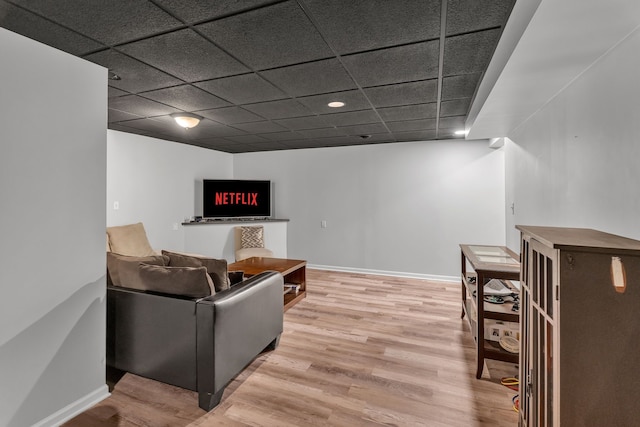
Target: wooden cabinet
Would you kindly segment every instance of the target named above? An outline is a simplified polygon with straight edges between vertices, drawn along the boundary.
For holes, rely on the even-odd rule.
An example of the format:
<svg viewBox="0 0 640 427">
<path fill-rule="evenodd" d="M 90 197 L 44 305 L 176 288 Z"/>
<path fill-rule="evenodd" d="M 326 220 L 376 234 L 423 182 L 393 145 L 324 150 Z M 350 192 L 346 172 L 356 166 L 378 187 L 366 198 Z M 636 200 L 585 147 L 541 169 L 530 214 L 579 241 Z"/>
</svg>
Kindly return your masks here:
<svg viewBox="0 0 640 427">
<path fill-rule="evenodd" d="M 521 266 L 522 282 L 521 297 L 520 426 L 570 427 L 575 426 L 631 426 L 640 424 L 640 407 L 637 403 L 637 393 L 640 388 L 640 241 L 588 229 L 517 226 L 521 233 Z"/>
<path fill-rule="evenodd" d="M 466 245 L 461 245 L 462 318 L 466 315 L 476 343 L 477 355 L 476 378 L 481 378 L 484 365 L 485 358 L 517 363 L 519 355 L 507 351 L 501 348 L 497 341 L 488 340 L 485 334 L 485 322 L 490 319 L 506 322 L 519 322 L 519 313 L 513 310 L 513 302 L 502 304 L 494 304 L 484 301 L 483 286 L 492 279 L 519 280 L 520 274 L 520 265 L 517 255 L 508 248 L 500 246 Z M 515 294 L 519 292 L 516 288 L 511 288 Z M 474 271 L 467 270 L 468 264 Z M 510 282 L 506 282 L 509 286 L 513 286 Z"/>
</svg>

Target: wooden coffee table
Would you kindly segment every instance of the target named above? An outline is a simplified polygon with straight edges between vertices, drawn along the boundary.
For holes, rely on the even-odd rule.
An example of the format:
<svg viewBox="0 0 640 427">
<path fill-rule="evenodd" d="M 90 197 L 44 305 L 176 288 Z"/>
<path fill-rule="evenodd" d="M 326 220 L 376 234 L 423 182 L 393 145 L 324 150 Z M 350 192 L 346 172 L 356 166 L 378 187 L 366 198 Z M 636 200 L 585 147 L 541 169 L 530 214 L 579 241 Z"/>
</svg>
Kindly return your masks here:
<svg viewBox="0 0 640 427">
<path fill-rule="evenodd" d="M 228 265 L 228 271 L 243 271 L 245 276 L 249 277 L 267 271 L 276 271 L 284 275 L 284 284 L 295 284 L 300 286 L 298 292 L 289 292 L 284 294 L 284 311 L 286 311 L 301 300 L 306 297 L 306 261 L 289 259 L 258 257 L 254 257 L 230 264 Z"/>
</svg>

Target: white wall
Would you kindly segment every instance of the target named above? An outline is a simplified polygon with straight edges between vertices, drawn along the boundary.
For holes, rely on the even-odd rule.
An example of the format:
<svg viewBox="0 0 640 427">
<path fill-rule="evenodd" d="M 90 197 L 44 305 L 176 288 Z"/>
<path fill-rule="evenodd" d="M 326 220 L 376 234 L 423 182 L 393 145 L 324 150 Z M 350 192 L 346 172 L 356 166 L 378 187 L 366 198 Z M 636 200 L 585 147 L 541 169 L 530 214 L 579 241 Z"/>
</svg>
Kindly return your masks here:
<svg viewBox="0 0 640 427">
<path fill-rule="evenodd" d="M 636 31 L 600 59 L 509 136 L 512 142 L 506 144 L 507 205 L 515 201 L 515 215 L 507 220 L 508 245 L 517 247 L 518 235 L 512 224 L 567 226 L 594 228 L 640 240 L 640 193 L 637 188 L 640 177 L 640 103 L 640 82 L 637 71 L 640 66 L 640 31 Z"/>
<path fill-rule="evenodd" d="M 446 141 L 390 144 L 238 154 L 234 156 L 234 177 L 241 179 L 271 179 L 274 183 L 274 217 L 291 219 L 288 230 L 288 254 L 290 258 L 306 259 L 312 265 L 433 277 L 437 276 L 458 277 L 460 269 L 459 243 L 504 244 L 504 157 L 502 151 L 489 149 L 487 141 Z M 327 228 L 321 228 L 322 220 L 327 221 Z"/>
<path fill-rule="evenodd" d="M 148 137 L 109 130 L 107 134 L 107 225 L 112 226 L 140 222 L 144 224 L 151 245 L 157 249 L 184 250 L 184 229 L 181 223 L 187 218 L 197 215 L 202 215 L 202 180 L 206 178 L 232 178 L 233 170 L 232 155 L 198 147 Z M 117 200 L 120 209 L 114 211 L 114 204 Z"/>
<path fill-rule="evenodd" d="M 108 395 L 105 379 L 105 271 L 104 240 L 105 210 L 107 70 L 103 68 L 43 45 L 0 28 L 0 190 L 0 261 L 0 284 L 2 291 L 0 302 L 0 426 L 52 425 L 85 409 Z"/>
</svg>

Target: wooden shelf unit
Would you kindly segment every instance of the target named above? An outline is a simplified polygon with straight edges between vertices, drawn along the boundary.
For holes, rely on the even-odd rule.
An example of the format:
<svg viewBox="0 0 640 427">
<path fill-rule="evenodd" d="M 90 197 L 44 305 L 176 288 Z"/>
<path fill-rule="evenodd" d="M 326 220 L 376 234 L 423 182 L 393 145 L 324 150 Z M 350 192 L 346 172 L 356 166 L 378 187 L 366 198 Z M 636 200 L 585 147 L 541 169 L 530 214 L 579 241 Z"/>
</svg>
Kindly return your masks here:
<svg viewBox="0 0 640 427">
<path fill-rule="evenodd" d="M 522 275 L 521 303 L 520 384 L 519 427 L 624 426 L 638 425 L 640 414 L 636 393 L 640 379 L 640 323 L 638 313 L 640 306 L 640 241 L 588 229 L 522 226 L 517 226 L 521 233 Z"/>
<path fill-rule="evenodd" d="M 520 264 L 517 255 L 508 248 L 501 246 L 471 245 L 461 244 L 461 272 L 462 294 L 462 318 L 466 316 L 476 343 L 476 357 L 477 361 L 476 378 L 481 379 L 485 358 L 515 363 L 519 362 L 518 354 L 508 352 L 500 347 L 497 342 L 485 339 L 484 331 L 486 319 L 490 319 L 516 323 L 519 322 L 519 313 L 512 310 L 514 302 L 507 302 L 503 304 L 494 304 L 484 301 L 484 285 L 492 279 L 501 279 L 505 281 L 520 280 Z M 476 278 L 475 283 L 471 283 L 472 276 Z M 467 266 L 470 265 L 473 271 L 468 271 Z M 518 293 L 517 289 L 513 288 L 514 294 Z M 476 302 L 483 301 L 482 305 Z"/>
</svg>

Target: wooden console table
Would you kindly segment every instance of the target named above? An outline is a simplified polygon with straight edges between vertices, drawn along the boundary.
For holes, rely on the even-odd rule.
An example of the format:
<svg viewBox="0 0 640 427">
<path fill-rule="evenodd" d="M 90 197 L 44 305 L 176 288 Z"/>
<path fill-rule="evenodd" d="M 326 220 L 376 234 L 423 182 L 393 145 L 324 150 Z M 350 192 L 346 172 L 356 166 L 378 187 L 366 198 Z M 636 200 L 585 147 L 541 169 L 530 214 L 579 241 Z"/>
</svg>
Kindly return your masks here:
<svg viewBox="0 0 640 427">
<path fill-rule="evenodd" d="M 501 246 L 461 245 L 462 318 L 466 315 L 476 342 L 477 354 L 477 361 L 476 378 L 481 379 L 485 358 L 499 360 L 518 364 L 519 354 L 510 353 L 500 347 L 497 342 L 487 340 L 484 333 L 485 319 L 491 319 L 509 322 L 519 322 L 519 312 L 512 311 L 513 303 L 495 304 L 484 301 L 484 285 L 492 279 L 515 280 L 520 280 L 520 264 L 518 255 L 506 247 Z M 469 263 L 476 274 L 466 272 Z M 471 281 L 475 276 L 475 284 Z M 514 287 L 513 292 L 519 293 Z"/>
<path fill-rule="evenodd" d="M 280 273 L 284 276 L 284 283 L 299 285 L 299 289 L 297 293 L 291 292 L 284 294 L 284 311 L 286 311 L 301 300 L 306 297 L 306 261 L 280 258 L 253 257 L 244 260 L 229 264 L 228 271 L 243 271 L 245 275 L 249 277 L 267 271 L 276 271 Z"/>
</svg>

